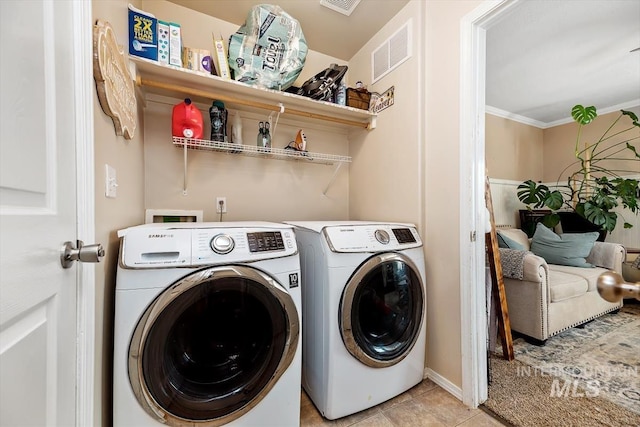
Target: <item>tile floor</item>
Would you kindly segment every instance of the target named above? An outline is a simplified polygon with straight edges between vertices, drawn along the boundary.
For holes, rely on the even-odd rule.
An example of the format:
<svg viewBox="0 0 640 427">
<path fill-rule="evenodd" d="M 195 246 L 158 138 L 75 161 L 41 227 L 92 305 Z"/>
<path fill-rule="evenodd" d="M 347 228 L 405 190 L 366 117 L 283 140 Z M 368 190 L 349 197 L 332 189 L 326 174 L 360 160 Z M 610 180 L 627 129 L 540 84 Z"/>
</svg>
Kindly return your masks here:
<svg viewBox="0 0 640 427">
<path fill-rule="evenodd" d="M 470 409 L 446 391 L 431 381 L 427 379 L 421 383 L 399 396 L 370 409 L 333 421 L 325 419 L 319 413 L 310 399 L 303 390 L 301 394 L 301 416 L 300 423 L 301 427 L 322 427 L 326 426 L 341 427 L 413 427 L 422 426 L 455 427 L 483 427 L 504 426 L 502 423 L 480 409 Z"/>
</svg>

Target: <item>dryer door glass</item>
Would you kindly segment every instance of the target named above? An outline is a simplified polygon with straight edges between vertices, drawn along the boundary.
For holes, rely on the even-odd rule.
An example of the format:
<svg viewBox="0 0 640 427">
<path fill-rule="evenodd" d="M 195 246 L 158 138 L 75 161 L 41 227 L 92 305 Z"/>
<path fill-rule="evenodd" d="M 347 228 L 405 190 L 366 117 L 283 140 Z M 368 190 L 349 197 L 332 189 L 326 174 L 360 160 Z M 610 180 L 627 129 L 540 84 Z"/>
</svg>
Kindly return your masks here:
<svg viewBox="0 0 640 427">
<path fill-rule="evenodd" d="M 389 366 L 398 363 L 408 354 L 418 338 L 423 319 L 424 301 L 423 286 L 417 269 L 410 259 L 398 253 L 375 255 L 358 268 L 347 284 L 342 296 L 340 320 L 343 340 L 350 353 L 360 361 L 370 366 L 379 367 Z"/>
<path fill-rule="evenodd" d="M 212 268 L 188 276 L 161 294 L 148 309 L 136 329 L 130 351 L 129 375 L 138 399 L 150 414 L 160 414 L 174 425 L 181 425 L 185 420 L 214 421 L 213 425 L 222 425 L 244 414 L 259 402 L 268 392 L 291 362 L 297 347 L 299 324 L 296 308 L 287 292 L 272 278 L 251 268 L 235 266 Z"/>
</svg>

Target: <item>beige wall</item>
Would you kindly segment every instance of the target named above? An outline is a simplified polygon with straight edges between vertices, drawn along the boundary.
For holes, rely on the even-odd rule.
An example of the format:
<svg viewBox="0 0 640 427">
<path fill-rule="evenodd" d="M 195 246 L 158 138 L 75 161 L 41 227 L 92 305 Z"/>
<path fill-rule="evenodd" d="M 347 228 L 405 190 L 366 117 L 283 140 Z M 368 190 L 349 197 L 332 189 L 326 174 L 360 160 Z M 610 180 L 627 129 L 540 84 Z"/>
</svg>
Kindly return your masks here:
<svg viewBox="0 0 640 427">
<path fill-rule="evenodd" d="M 96 380 L 95 401 L 95 425 L 111 425 L 111 388 L 112 344 L 115 276 L 119 242 L 116 232 L 119 229 L 144 222 L 143 142 L 144 138 L 143 122 L 139 121 L 134 138 L 130 141 L 115 135 L 113 122 L 102 110 L 94 91 L 95 204 L 96 241 L 102 243 L 106 249 L 106 256 L 103 262 L 96 265 L 95 314 L 96 324 L 95 335 L 96 345 L 95 362 Z M 92 15 L 94 19 L 102 19 L 111 23 L 119 44 L 126 46 L 128 38 L 127 15 L 128 0 L 101 1 L 92 2 Z M 116 199 L 105 198 L 105 163 L 116 169 L 118 185 Z M 138 117 L 142 118 L 142 106 L 138 102 Z"/>
<path fill-rule="evenodd" d="M 485 118 L 485 157 L 488 176 L 492 178 L 506 179 L 522 181 L 529 179 L 536 181 L 543 180 L 543 129 L 486 113 Z"/>
<path fill-rule="evenodd" d="M 546 182 L 566 181 L 567 175 L 566 167 L 576 163 L 575 152 L 577 124 L 574 122 L 543 129 L 487 114 L 485 134 L 486 142 L 485 152 L 487 168 L 492 178 L 522 181 L 528 179 Z M 592 143 L 601 137 L 607 128 L 621 115 L 618 111 L 599 116 L 590 124 L 582 128 L 581 149 L 584 149 L 584 142 Z M 599 164 L 603 167 L 620 170 L 622 175 L 636 174 L 640 173 L 637 162 L 625 161 L 608 161 Z M 632 136 L 640 137 L 640 131 L 636 128 L 634 132 L 625 133 L 627 138 L 614 137 L 604 142 L 599 146 L 598 151 L 605 149 Z M 631 127 L 631 119 L 624 115 L 617 124 L 609 131 L 610 135 Z M 629 151 L 615 156 L 630 160 L 633 155 Z M 640 153 L 640 140 L 636 139 L 630 142 Z M 636 112 L 640 108 L 636 107 L 629 110 Z"/>
<path fill-rule="evenodd" d="M 182 100 L 156 97 L 156 101 L 149 101 L 145 113 L 145 209 L 203 209 L 205 221 L 219 221 L 215 203 L 216 197 L 223 196 L 227 198 L 228 212 L 222 218 L 226 221 L 255 220 L 277 221 L 292 220 L 339 220 L 349 218 L 349 164 L 343 165 L 327 192 L 323 194 L 331 180 L 336 167 L 306 162 L 281 161 L 204 151 L 188 151 L 187 195 L 183 195 L 183 152 L 171 144 L 171 107 Z M 238 26 L 168 2 L 160 1 L 145 1 L 142 6 L 157 17 L 181 23 L 184 45 L 202 48 L 211 45 L 211 32 L 221 33 L 225 41 Z M 299 129 L 303 128 L 307 138 L 309 151 L 347 156 L 349 148 L 346 129 L 329 127 L 326 123 L 316 121 L 302 124 L 285 114 L 279 118 L 274 134 L 272 128 L 272 147 L 283 148 L 294 139 Z M 269 111 L 249 111 L 242 109 L 243 142 L 247 145 L 255 144 L 259 121 L 267 121 Z M 315 74 L 338 60 L 310 51 L 304 70 L 308 76 Z M 198 104 L 205 122 L 205 139 L 211 133 L 208 109 L 211 104 Z M 238 111 L 231 105 L 226 105 L 234 114 Z"/>
<path fill-rule="evenodd" d="M 565 168 L 576 161 L 574 156 L 578 124 L 573 122 L 544 130 L 543 161 L 543 180 L 551 182 L 561 181 L 566 182 L 568 174 Z M 584 142 L 591 144 L 597 141 L 620 114 L 619 111 L 599 116 L 591 123 L 583 127 L 581 139 L 580 150 L 584 149 Z M 600 163 L 601 167 L 627 171 L 620 174 L 636 174 L 640 173 L 637 162 L 633 163 L 624 161 L 609 162 Z M 599 151 L 625 139 L 620 137 L 632 135 L 640 136 L 640 129 L 636 128 L 634 132 L 630 132 L 603 142 L 599 147 Z M 625 115 L 611 130 L 609 134 L 614 134 L 631 126 L 631 118 Z M 636 139 L 630 143 L 635 146 L 637 151 L 640 152 L 640 140 Z M 630 153 L 623 158 L 633 158 Z M 638 108 L 633 109 L 637 114 Z M 618 157 L 623 156 L 622 152 Z"/>
<path fill-rule="evenodd" d="M 171 102 L 149 102 L 145 112 L 145 207 L 149 209 L 191 209 L 204 210 L 204 221 L 220 221 L 215 209 L 216 196 L 227 197 L 228 213 L 222 217 L 226 221 L 260 220 L 271 221 L 298 220 L 341 220 L 349 218 L 348 163 L 342 167 L 325 195 L 323 191 L 330 182 L 336 166 L 314 164 L 310 162 L 280 161 L 207 151 L 188 151 L 187 195 L 183 195 L 183 151 L 173 146 L 171 139 Z M 348 155 L 347 135 L 306 126 L 304 130 L 311 150 L 340 155 Z M 294 139 L 299 127 L 281 119 L 271 143 L 274 147 L 283 148 L 289 141 Z M 243 119 L 243 136 L 246 145 L 255 143 L 259 119 L 265 121 L 266 117 L 241 111 Z M 206 106 L 201 106 L 204 117 L 208 117 Z M 210 125 L 206 125 L 205 135 L 210 133 Z"/>
<path fill-rule="evenodd" d="M 425 3 L 425 68 L 426 84 L 424 92 L 425 100 L 425 173 L 424 204 L 425 214 L 423 235 L 426 246 L 425 250 L 428 288 L 428 342 L 427 355 L 428 367 L 458 386 L 462 386 L 460 288 L 471 284 L 460 284 L 459 264 L 460 260 L 459 225 L 461 208 L 459 192 L 460 178 L 460 72 L 460 19 L 483 2 L 479 1 L 440 1 L 432 0 Z"/>
<path fill-rule="evenodd" d="M 424 2 L 412 1 L 404 8 L 349 61 L 348 84 L 353 87 L 358 80 L 363 82 L 371 92 L 382 93 L 394 85 L 395 104 L 378 115 L 376 128 L 368 133 L 351 134 L 349 148 L 353 160 L 350 173 L 350 207 L 351 219 L 407 222 L 416 224 L 422 233 L 423 180 L 422 175 L 422 158 L 423 144 L 421 123 L 422 103 L 420 77 L 421 52 L 422 48 L 420 14 Z M 412 57 L 371 86 L 371 53 L 396 31 L 409 20 L 412 20 L 413 44 L 411 48 Z"/>
</svg>

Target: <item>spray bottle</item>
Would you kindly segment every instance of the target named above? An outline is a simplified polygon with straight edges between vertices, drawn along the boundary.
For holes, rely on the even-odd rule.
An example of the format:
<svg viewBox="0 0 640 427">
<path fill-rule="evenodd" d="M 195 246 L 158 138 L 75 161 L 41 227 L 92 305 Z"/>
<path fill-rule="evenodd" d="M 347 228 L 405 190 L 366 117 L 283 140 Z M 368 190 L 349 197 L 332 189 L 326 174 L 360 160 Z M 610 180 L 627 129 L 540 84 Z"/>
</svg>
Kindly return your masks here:
<svg viewBox="0 0 640 427">
<path fill-rule="evenodd" d="M 236 111 L 233 117 L 231 124 L 231 142 L 234 144 L 243 145 L 242 130 L 242 124 L 240 115 L 238 111 Z"/>
<path fill-rule="evenodd" d="M 270 126 L 270 122 L 264 122 L 260 121 L 259 124 L 259 129 L 257 137 L 257 145 L 259 151 L 271 151 L 271 136 L 269 130 Z"/>
</svg>

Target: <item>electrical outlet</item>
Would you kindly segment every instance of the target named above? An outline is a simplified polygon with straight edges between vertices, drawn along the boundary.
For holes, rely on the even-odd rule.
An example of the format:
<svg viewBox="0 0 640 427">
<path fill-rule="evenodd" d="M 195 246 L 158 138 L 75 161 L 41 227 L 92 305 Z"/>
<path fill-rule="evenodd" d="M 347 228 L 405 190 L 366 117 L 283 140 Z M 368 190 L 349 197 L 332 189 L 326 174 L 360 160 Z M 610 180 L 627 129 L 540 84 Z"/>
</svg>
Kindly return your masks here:
<svg viewBox="0 0 640 427">
<path fill-rule="evenodd" d="M 216 213 L 227 213 L 227 206 L 226 197 L 217 197 L 216 200 Z"/>
</svg>

